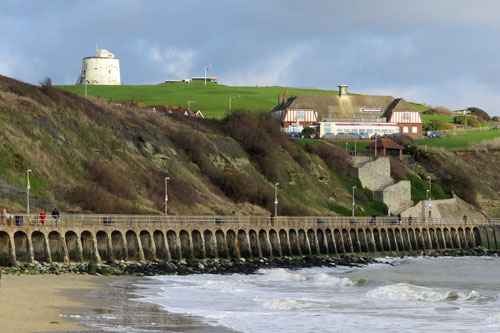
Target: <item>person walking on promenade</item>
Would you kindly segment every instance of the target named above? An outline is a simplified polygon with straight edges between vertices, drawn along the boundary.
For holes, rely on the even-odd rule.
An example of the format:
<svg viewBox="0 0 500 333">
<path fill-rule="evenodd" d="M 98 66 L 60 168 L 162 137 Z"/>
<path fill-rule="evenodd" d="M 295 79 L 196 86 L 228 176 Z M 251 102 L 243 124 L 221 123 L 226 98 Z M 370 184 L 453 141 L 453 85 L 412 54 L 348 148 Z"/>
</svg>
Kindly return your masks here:
<svg viewBox="0 0 500 333">
<path fill-rule="evenodd" d="M 39 219 L 42 225 L 44 225 L 46 217 L 46 214 L 44 210 L 42 210 L 39 216 Z"/>
<path fill-rule="evenodd" d="M 59 221 L 59 215 L 60 215 L 58 210 L 56 209 L 58 208 L 54 208 L 54 210 L 52 212 L 53 222 L 55 222 L 57 226 L 57 222 Z"/>
</svg>

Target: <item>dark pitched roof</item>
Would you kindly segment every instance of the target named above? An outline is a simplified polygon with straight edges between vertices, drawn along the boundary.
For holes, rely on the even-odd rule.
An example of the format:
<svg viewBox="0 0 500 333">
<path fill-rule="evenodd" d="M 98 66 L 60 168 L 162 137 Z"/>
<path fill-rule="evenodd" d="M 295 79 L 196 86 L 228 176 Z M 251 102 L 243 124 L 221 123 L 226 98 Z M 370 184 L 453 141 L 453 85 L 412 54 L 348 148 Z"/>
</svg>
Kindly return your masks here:
<svg viewBox="0 0 500 333">
<path fill-rule="evenodd" d="M 299 95 L 290 97 L 286 102 L 279 104 L 273 109 L 274 115 L 276 120 L 281 120 L 284 116 L 284 112 L 277 112 L 288 109 L 314 109 L 318 114 L 318 118 L 320 121 L 326 118 L 346 119 L 355 117 L 359 119 L 364 119 L 368 120 L 384 117 L 388 121 L 393 110 L 415 110 L 411 105 L 401 98 L 396 99 L 391 96 L 365 95 L 344 95 L 341 97 L 335 94 L 326 94 L 324 95 L 318 94 L 316 95 Z M 363 112 L 362 109 L 380 109 L 380 112 Z"/>
<path fill-rule="evenodd" d="M 381 148 L 392 149 L 403 149 L 403 147 L 391 140 L 390 139 L 382 138 L 383 139 L 379 139 L 376 141 L 377 145 L 377 149 Z M 367 147 L 368 148 L 375 148 L 375 142 L 371 142 Z"/>
</svg>

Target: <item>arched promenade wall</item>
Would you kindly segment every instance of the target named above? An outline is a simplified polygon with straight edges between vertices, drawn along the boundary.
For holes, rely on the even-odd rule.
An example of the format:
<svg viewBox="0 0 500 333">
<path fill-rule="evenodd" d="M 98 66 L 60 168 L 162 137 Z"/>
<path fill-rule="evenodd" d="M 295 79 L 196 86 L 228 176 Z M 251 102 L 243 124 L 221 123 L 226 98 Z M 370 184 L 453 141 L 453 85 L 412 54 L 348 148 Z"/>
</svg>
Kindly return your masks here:
<svg viewBox="0 0 500 333">
<path fill-rule="evenodd" d="M 383 255 L 421 251 L 482 247 L 500 250 L 500 224 L 489 221 L 466 222 L 458 221 L 402 221 L 397 223 L 393 220 L 378 218 L 376 222 L 366 219 L 305 217 L 301 218 L 280 217 L 271 219 L 262 217 L 247 218 L 221 217 L 133 217 L 117 216 L 107 217 L 85 216 L 73 218 L 64 217 L 57 223 L 14 225 L 0 224 L 0 265 L 18 265 L 25 262 L 81 262 L 115 260 L 140 261 L 181 259 L 271 257 L 294 255 L 336 255 L 348 253 L 371 253 Z"/>
</svg>

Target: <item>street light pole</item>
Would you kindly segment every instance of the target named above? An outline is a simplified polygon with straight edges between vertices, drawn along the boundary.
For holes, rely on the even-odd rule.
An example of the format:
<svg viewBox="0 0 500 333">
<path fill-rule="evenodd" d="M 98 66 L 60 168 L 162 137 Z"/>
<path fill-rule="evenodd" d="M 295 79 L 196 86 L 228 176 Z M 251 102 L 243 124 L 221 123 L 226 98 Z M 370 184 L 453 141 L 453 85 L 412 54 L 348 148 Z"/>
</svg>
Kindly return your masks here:
<svg viewBox="0 0 500 333">
<path fill-rule="evenodd" d="M 432 200 L 432 196 L 431 181 L 431 176 L 428 176 L 429 186 L 429 191 L 428 189 L 429 193 L 429 199 Z"/>
<path fill-rule="evenodd" d="M 355 202 L 354 195 L 354 191 L 357 187 L 356 186 L 352 186 L 352 217 L 354 217 Z"/>
<path fill-rule="evenodd" d="M 195 101 L 188 101 L 188 111 L 190 111 L 190 105 L 191 103 L 195 103 Z"/>
<path fill-rule="evenodd" d="M 275 183 L 275 202 L 274 200 L 275 207 L 274 216 L 277 217 L 277 211 L 278 203 L 277 192 L 277 188 L 279 185 L 279 183 Z"/>
<path fill-rule="evenodd" d="M 29 169 L 27 171 L 26 169 L 27 177 L 27 213 L 28 217 L 30 214 L 30 201 L 29 203 L 30 198 L 29 194 L 31 186 L 30 185 L 30 174 L 32 171 L 33 170 Z"/>
<path fill-rule="evenodd" d="M 229 113 L 231 113 L 231 100 L 234 98 L 240 98 L 239 94 L 238 96 L 235 96 L 229 97 Z"/>
<path fill-rule="evenodd" d="M 346 147 L 345 150 L 346 156 L 348 153 L 348 142 L 345 142 Z"/>
<path fill-rule="evenodd" d="M 168 216 L 168 180 L 170 180 L 170 177 L 165 177 L 165 215 Z"/>
</svg>

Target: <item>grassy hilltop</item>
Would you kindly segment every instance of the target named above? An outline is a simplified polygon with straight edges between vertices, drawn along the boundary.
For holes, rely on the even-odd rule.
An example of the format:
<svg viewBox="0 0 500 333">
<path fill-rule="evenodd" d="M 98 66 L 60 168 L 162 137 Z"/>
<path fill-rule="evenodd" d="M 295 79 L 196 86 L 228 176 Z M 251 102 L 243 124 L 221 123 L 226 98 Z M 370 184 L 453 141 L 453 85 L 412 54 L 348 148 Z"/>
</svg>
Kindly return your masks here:
<svg viewBox="0 0 500 333">
<path fill-rule="evenodd" d="M 350 158 L 345 152 L 345 147 L 317 141 L 287 139 L 282 136 L 276 123 L 269 121 L 267 113 L 236 111 L 243 105 L 234 104 L 233 115 L 220 119 L 197 119 L 164 115 L 128 106 L 115 106 L 102 99 L 86 98 L 46 85 L 36 87 L 0 75 L 0 204 L 12 212 L 25 210 L 26 169 L 32 169 L 31 205 L 33 210 L 58 208 L 62 211 L 105 213 L 162 213 L 164 205 L 164 177 L 169 176 L 169 209 L 171 214 L 186 215 L 268 215 L 274 209 L 274 183 L 279 182 L 279 215 L 350 215 L 352 186 L 357 186 L 355 193 L 356 215 L 386 215 L 386 206 L 374 201 L 372 192 L 362 188 L 358 180 L 350 176 Z M 393 179 L 409 179 L 412 186 L 412 198 L 415 202 L 425 198 L 428 174 L 433 177 L 432 191 L 437 198 L 457 194 L 468 202 L 496 216 L 500 215 L 500 178 L 500 151 L 492 146 L 472 147 L 454 151 L 441 148 L 425 150 L 413 144 L 408 151 L 414 158 L 404 164 L 394 159 L 390 162 Z M 216 96 L 221 104 L 236 89 L 240 89 L 241 101 L 245 98 L 257 109 L 275 105 L 277 95 L 284 88 L 249 88 L 235 88 L 210 85 L 209 89 L 224 92 Z M 159 92 L 174 88 L 190 96 L 192 89 L 206 89 L 204 86 L 186 86 L 158 85 Z M 134 95 L 141 102 L 176 104 L 151 93 L 149 101 Z M 109 90 L 109 95 L 99 93 L 101 97 L 120 99 L 113 87 L 98 87 Z M 289 95 L 297 92 L 290 89 Z M 205 101 L 210 102 L 210 94 Z"/>
<path fill-rule="evenodd" d="M 205 86 L 202 81 L 194 81 L 191 85 L 182 82 L 172 83 L 163 83 L 155 85 L 135 85 L 103 86 L 87 85 L 87 96 L 98 97 L 108 100 L 112 97 L 117 101 L 130 102 L 133 98 L 147 105 L 160 105 L 166 103 L 173 106 L 180 104 L 187 109 L 188 101 L 196 101 L 190 105 L 192 110 L 201 110 L 205 117 L 213 117 L 220 118 L 228 114 L 229 102 L 229 97 L 240 96 L 240 98 L 232 98 L 232 110 L 243 108 L 253 111 L 268 110 L 272 109 L 278 102 L 278 95 L 287 90 L 289 96 L 296 94 L 333 94 L 337 91 L 326 90 L 286 88 L 277 86 L 263 87 L 236 87 L 210 83 Z M 84 95 L 85 86 L 81 85 L 64 85 L 57 87 L 79 95 Z"/>
</svg>

